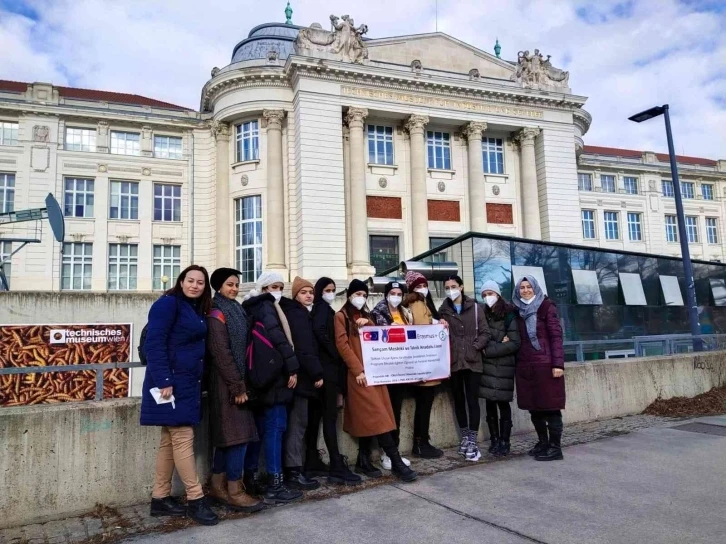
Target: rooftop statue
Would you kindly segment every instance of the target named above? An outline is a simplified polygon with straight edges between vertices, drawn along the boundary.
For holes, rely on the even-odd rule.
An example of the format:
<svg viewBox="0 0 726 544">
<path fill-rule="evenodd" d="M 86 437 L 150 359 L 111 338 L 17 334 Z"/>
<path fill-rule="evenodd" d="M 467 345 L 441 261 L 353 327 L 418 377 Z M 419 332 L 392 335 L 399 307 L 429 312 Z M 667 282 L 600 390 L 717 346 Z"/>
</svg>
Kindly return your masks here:
<svg viewBox="0 0 726 544">
<path fill-rule="evenodd" d="M 535 89 L 558 88 L 569 89 L 569 72 L 554 67 L 550 61 L 551 55 L 547 55 L 546 60 L 538 49 L 534 49 L 534 54 L 530 54 L 529 50 L 519 52 L 517 66 L 514 74 L 512 75 L 511 80 L 522 84 L 523 87 Z"/>
<path fill-rule="evenodd" d="M 330 15 L 331 31 L 326 31 L 318 24 L 314 24 L 310 27 L 301 29 L 295 43 L 296 53 L 304 55 L 321 56 L 320 52 L 330 54 L 330 58 L 338 57 L 339 60 L 361 64 L 368 58 L 368 51 L 362 37 L 369 30 L 366 24 L 356 27 L 353 19 L 346 15 L 339 17 Z"/>
</svg>

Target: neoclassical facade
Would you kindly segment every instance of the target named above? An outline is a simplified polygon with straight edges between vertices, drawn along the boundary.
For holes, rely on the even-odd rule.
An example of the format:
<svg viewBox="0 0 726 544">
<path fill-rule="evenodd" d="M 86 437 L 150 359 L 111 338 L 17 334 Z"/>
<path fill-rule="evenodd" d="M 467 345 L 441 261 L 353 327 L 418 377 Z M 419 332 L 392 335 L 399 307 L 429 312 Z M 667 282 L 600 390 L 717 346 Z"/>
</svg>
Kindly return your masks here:
<svg viewBox="0 0 726 544">
<path fill-rule="evenodd" d="M 571 243 L 583 243 L 669 253 L 678 250 L 647 234 L 637 248 L 626 244 L 628 210 L 642 210 L 642 232 L 666 228 L 650 215 L 669 210 L 667 200 L 654 211 L 649 181 L 666 161 L 637 164 L 628 157 L 590 152 L 583 141 L 592 119 L 583 108 L 586 98 L 571 92 L 568 75 L 537 50 L 521 52 L 510 62 L 441 33 L 367 39 L 367 25 L 356 25 L 350 17 L 331 17 L 328 25 L 295 26 L 290 22 L 259 25 L 235 47 L 230 65 L 214 69 L 202 90 L 199 112 L 134 95 L 0 81 L 0 212 L 41 207 L 48 191 L 54 194 L 66 212 L 66 243 L 54 243 L 46 224 L 41 241 L 15 254 L 7 270 L 12 290 L 147 290 L 167 287 L 179 269 L 192 261 L 210 267 L 237 266 L 248 283 L 264 268 L 277 269 L 287 277 L 366 277 L 469 231 Z M 619 188 L 630 170 L 639 171 L 642 195 L 598 195 L 602 177 L 613 171 Z M 715 165 L 697 175 L 713 181 L 716 196 L 722 193 L 726 164 L 713 161 Z M 0 224 L 0 240 L 6 240 L 32 224 Z M 606 215 L 618 203 L 620 238 L 611 238 L 613 215 Z M 704 248 L 703 258 L 721 257 L 724 247 L 719 233 L 718 246 Z M 702 215 L 703 222 L 716 206 L 721 229 L 723 209 L 718 198 Z M 8 255 L 16 246 L 0 241 L 1 255 Z M 586 173 L 592 177 L 592 191 L 587 190 Z"/>
</svg>

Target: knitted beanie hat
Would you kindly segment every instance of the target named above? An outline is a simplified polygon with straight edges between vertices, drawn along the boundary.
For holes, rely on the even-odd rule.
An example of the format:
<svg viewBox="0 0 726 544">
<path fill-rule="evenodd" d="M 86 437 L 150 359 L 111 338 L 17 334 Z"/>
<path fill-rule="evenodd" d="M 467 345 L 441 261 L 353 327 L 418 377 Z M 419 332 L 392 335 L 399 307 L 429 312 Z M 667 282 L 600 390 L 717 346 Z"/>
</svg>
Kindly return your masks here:
<svg viewBox="0 0 726 544">
<path fill-rule="evenodd" d="M 410 292 L 414 292 L 415 288 L 423 284 L 428 284 L 428 282 L 424 276 L 420 273 L 415 271 L 408 271 L 405 276 L 405 281 Z"/>
<path fill-rule="evenodd" d="M 264 271 L 257 280 L 256 285 L 256 291 L 261 292 L 263 288 L 267 287 L 275 283 L 284 283 L 284 279 L 280 273 L 276 271 Z"/>
<path fill-rule="evenodd" d="M 228 268 L 219 268 L 213 272 L 210 278 L 210 285 L 215 291 L 219 291 L 224 284 L 227 279 L 231 276 L 235 276 L 239 277 L 242 273 L 238 270 L 232 268 Z"/>
<path fill-rule="evenodd" d="M 314 288 L 313 284 L 307 280 L 303 279 L 298 276 L 293 280 L 291 293 L 294 300 L 302 288 L 307 287 Z"/>
<path fill-rule="evenodd" d="M 482 285 L 481 292 L 488 291 L 492 291 L 499 295 L 501 298 L 501 293 L 499 285 L 495 282 L 491 280 L 488 280 Z"/>
<path fill-rule="evenodd" d="M 406 291 L 405 286 L 406 285 L 398 281 L 392 281 L 388 283 L 387 283 L 384 289 L 384 295 L 386 298 L 392 289 L 401 289 L 402 291 Z"/>
<path fill-rule="evenodd" d="M 369 291 L 368 285 L 364 282 L 358 279 L 353 279 L 350 283 L 347 290 L 347 296 L 351 296 L 354 292 L 363 291 L 368 295 Z"/>
</svg>

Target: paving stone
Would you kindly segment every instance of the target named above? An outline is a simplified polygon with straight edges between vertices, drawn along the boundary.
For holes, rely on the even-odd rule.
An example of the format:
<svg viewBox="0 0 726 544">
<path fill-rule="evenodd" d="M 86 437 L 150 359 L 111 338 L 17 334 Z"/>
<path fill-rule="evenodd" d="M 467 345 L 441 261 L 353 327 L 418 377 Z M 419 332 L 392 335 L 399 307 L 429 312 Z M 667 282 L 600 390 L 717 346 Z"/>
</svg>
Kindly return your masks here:
<svg viewBox="0 0 726 544">
<path fill-rule="evenodd" d="M 50 537 L 46 540 L 47 544 L 67 544 L 68 541 L 65 535 L 59 535 L 55 537 Z"/>
<path fill-rule="evenodd" d="M 91 518 L 87 517 L 82 519 L 85 524 L 88 537 L 92 537 L 102 532 L 103 526 L 102 521 L 97 518 Z"/>
<path fill-rule="evenodd" d="M 66 531 L 67 529 L 68 541 L 71 543 L 80 542 L 87 539 L 87 534 L 85 525 L 80 518 L 72 518 L 65 521 Z"/>
<path fill-rule="evenodd" d="M 63 537 L 65 540 L 66 534 L 66 525 L 64 519 L 59 521 L 54 521 L 44 524 L 43 528 L 45 536 L 49 539 L 57 538 L 58 537 Z"/>
<path fill-rule="evenodd" d="M 34 539 L 45 539 L 45 534 L 43 525 L 39 524 L 31 524 L 33 525 L 23 526 L 23 535 L 26 539 L 30 541 Z"/>
</svg>

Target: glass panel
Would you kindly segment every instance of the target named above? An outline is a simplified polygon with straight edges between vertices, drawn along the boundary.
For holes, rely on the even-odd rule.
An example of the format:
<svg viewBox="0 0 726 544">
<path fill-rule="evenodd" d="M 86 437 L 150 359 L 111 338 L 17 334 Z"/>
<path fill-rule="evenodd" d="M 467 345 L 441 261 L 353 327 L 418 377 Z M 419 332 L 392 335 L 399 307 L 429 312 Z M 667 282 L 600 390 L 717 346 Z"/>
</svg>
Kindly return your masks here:
<svg viewBox="0 0 726 544">
<path fill-rule="evenodd" d="M 647 303 L 643 289 L 642 282 L 639 274 L 633 273 L 620 273 L 619 275 L 624 298 L 626 305 L 633 306 L 645 306 Z"/>
<path fill-rule="evenodd" d="M 596 271 L 590 270 L 572 270 L 572 274 L 576 292 L 578 304 L 593 305 L 602 305 L 603 301 L 601 296 L 599 283 Z"/>
<path fill-rule="evenodd" d="M 726 306 L 726 280 L 719 278 L 711 278 L 709 279 L 714 301 L 715 306 Z"/>
<path fill-rule="evenodd" d="M 544 294 L 548 294 L 548 292 L 543 269 L 540 267 L 524 266 L 512 265 L 512 274 L 513 286 L 515 286 L 523 276 L 528 275 L 533 276 L 543 290 Z"/>
</svg>

